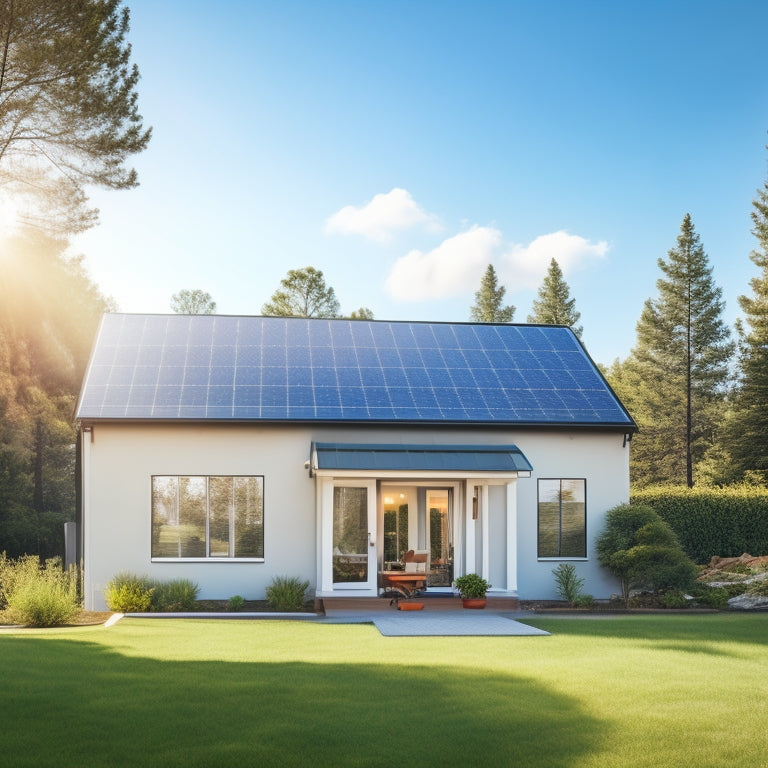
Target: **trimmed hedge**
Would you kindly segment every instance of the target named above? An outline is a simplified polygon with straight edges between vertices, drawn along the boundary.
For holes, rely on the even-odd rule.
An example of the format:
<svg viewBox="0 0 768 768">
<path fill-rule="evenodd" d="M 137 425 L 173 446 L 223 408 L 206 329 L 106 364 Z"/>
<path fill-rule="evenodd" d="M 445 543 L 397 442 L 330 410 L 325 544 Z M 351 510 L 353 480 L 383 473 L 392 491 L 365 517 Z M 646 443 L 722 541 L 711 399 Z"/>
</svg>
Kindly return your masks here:
<svg viewBox="0 0 768 768">
<path fill-rule="evenodd" d="M 708 563 L 712 556 L 737 557 L 746 552 L 754 556 L 768 555 L 768 489 L 753 486 L 701 487 L 688 488 L 681 486 L 650 486 L 645 488 L 632 490 L 630 503 L 650 506 L 672 527 L 687 555 L 697 563 Z"/>
</svg>

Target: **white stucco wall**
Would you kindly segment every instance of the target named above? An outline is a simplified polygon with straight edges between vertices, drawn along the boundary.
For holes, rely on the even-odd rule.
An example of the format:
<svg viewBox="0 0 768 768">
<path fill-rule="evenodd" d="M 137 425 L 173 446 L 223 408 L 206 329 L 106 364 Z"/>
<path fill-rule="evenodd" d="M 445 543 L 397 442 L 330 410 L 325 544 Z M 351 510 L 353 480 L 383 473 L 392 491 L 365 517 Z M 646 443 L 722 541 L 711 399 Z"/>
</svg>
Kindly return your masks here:
<svg viewBox="0 0 768 768">
<path fill-rule="evenodd" d="M 613 433 L 456 430 L 403 428 L 265 427 L 257 425 L 145 424 L 98 424 L 83 436 L 84 496 L 84 549 L 87 608 L 104 608 L 103 587 L 118 572 L 127 571 L 162 579 L 189 578 L 201 585 L 201 599 L 225 599 L 237 593 L 248 599 L 262 599 L 273 576 L 286 575 L 307 579 L 315 587 L 317 570 L 315 482 L 304 467 L 313 441 L 405 443 L 516 443 L 535 468 L 531 478 L 517 480 L 518 593 L 522 599 L 555 598 L 552 570 L 558 562 L 536 560 L 537 477 L 584 477 L 587 481 L 587 516 L 588 560 L 575 563 L 580 575 L 586 578 L 585 590 L 602 599 L 618 589 L 594 560 L 593 543 L 606 509 L 629 500 L 628 448 L 622 445 L 624 435 Z M 264 475 L 264 562 L 151 562 L 151 475 Z M 506 532 L 505 494 L 501 488 L 490 489 L 489 524 L 492 581 L 504 573 L 498 560 Z"/>
<path fill-rule="evenodd" d="M 594 551 L 594 542 L 601 529 L 605 512 L 615 506 L 629 501 L 629 443 L 625 447 L 623 435 L 572 431 L 563 433 L 533 433 L 517 434 L 514 441 L 531 462 L 534 469 L 531 479 L 520 479 L 517 484 L 519 565 L 518 574 L 518 593 L 521 599 L 557 599 L 552 570 L 561 562 L 574 562 L 579 576 L 585 578 L 584 591 L 599 599 L 606 599 L 620 590 L 618 584 L 597 562 Z M 587 528 L 587 560 L 537 560 L 537 478 L 586 478 Z"/>
</svg>

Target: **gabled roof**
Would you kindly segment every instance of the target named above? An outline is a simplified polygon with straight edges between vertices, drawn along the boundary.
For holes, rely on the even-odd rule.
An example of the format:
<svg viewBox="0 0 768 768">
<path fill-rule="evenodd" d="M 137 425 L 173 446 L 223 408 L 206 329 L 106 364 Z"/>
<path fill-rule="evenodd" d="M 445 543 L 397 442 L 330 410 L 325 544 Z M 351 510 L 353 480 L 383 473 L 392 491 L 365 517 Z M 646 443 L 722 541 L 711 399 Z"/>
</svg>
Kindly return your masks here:
<svg viewBox="0 0 768 768">
<path fill-rule="evenodd" d="M 108 314 L 102 320 L 75 414 L 79 420 L 188 420 L 285 422 L 540 425 L 578 425 L 635 430 L 635 424 L 569 327 L 556 326 L 378 321 L 264 317 Z"/>
</svg>

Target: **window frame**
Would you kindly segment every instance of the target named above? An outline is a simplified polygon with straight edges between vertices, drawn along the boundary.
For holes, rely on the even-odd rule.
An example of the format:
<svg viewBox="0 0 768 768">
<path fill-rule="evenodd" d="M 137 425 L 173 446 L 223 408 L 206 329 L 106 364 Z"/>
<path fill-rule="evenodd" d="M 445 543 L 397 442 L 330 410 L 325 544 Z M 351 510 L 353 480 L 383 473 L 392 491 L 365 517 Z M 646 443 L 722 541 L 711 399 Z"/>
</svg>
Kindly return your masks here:
<svg viewBox="0 0 768 768">
<path fill-rule="evenodd" d="M 265 562 L 265 479 L 264 475 L 238 475 L 169 474 L 151 474 L 150 484 L 150 562 L 171 562 L 232 563 Z M 211 555 L 211 543 L 210 539 L 211 521 L 211 479 L 223 479 L 235 480 L 242 479 L 259 481 L 261 504 L 260 516 L 261 520 L 261 555 L 240 557 L 232 555 L 223 556 L 219 555 Z M 180 496 L 179 490 L 182 479 L 203 479 L 205 484 L 205 519 L 204 526 L 205 538 L 204 543 L 206 555 L 188 556 L 166 556 L 154 554 L 153 530 L 155 525 L 155 482 L 157 478 L 174 479 L 176 484 L 177 504 Z M 231 529 L 235 520 L 231 516 L 229 524 Z"/>
<path fill-rule="evenodd" d="M 588 537 L 587 492 L 587 479 L 583 477 L 548 477 L 537 479 L 537 512 L 536 521 L 537 543 L 537 561 L 547 562 L 567 560 L 572 561 L 589 561 Z M 562 482 L 581 482 L 583 491 L 583 536 L 584 542 L 583 547 L 584 555 L 575 555 L 564 554 L 550 555 L 541 555 L 541 522 L 542 482 L 560 482 L 560 492 L 562 492 Z M 562 524 L 562 496 L 559 500 L 560 505 L 558 513 L 560 524 Z M 562 551 L 562 539 L 560 548 Z"/>
</svg>

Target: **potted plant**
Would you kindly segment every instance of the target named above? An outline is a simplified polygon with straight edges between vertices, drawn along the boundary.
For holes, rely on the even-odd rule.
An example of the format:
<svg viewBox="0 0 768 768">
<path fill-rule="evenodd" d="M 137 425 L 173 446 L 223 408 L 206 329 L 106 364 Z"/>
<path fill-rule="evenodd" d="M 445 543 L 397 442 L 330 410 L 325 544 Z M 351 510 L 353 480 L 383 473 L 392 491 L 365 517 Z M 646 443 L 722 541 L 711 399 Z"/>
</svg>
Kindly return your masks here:
<svg viewBox="0 0 768 768">
<path fill-rule="evenodd" d="M 484 608 L 486 604 L 486 596 L 487 590 L 492 586 L 486 580 L 479 575 L 474 573 L 470 573 L 460 577 L 455 580 L 455 585 L 461 596 L 464 608 Z"/>
</svg>

